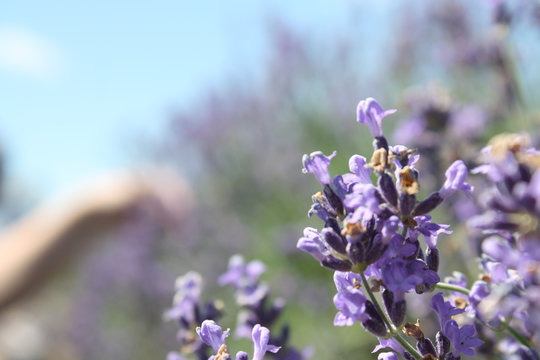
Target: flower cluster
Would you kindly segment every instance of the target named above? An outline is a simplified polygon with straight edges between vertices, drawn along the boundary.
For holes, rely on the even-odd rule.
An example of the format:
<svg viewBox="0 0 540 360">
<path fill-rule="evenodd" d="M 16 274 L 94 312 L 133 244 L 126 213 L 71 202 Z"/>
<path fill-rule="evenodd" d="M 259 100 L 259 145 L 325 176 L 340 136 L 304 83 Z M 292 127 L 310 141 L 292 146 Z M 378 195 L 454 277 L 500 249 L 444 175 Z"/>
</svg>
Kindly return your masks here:
<svg viewBox="0 0 540 360">
<path fill-rule="evenodd" d="M 235 255 L 230 258 L 228 269 L 218 280 L 220 285 L 231 285 L 235 291 L 235 299 L 237 304 L 241 309 L 238 314 L 238 318 L 235 333 L 237 337 L 249 338 L 252 333 L 252 329 L 259 324 L 271 329 L 280 315 L 285 306 L 285 300 L 281 298 L 277 298 L 269 304 L 270 293 L 268 285 L 260 281 L 259 277 L 265 270 L 265 266 L 262 262 L 255 260 L 246 264 L 241 255 Z M 295 360 L 308 359 L 311 355 L 311 349 L 309 348 L 299 351 L 289 344 L 289 324 L 284 324 L 281 329 L 279 336 L 271 339 L 271 342 L 281 348 L 280 352 L 274 356 L 278 359 Z"/>
<path fill-rule="evenodd" d="M 222 328 L 212 320 L 206 320 L 195 330 L 205 344 L 210 345 L 216 354 L 208 358 L 208 360 L 232 360 L 225 343 L 225 338 L 229 336 L 230 330 L 223 332 Z M 270 331 L 266 328 L 258 324 L 253 327 L 251 336 L 254 344 L 254 351 L 252 360 L 262 360 L 266 352 L 270 352 L 275 353 L 279 351 L 280 347 L 269 344 L 270 336 Z M 243 351 L 238 351 L 235 358 L 237 360 L 249 360 L 249 355 Z"/>
<path fill-rule="evenodd" d="M 285 300 L 278 298 L 268 305 L 270 294 L 268 285 L 260 281 L 259 277 L 265 270 L 265 265 L 261 262 L 256 260 L 246 263 L 241 255 L 235 255 L 230 258 L 227 271 L 219 277 L 218 282 L 221 286 L 230 285 L 234 288 L 236 304 L 242 309 L 238 312 L 238 321 L 235 333 L 236 338 L 251 338 L 254 344 L 254 352 L 252 360 L 262 360 L 266 352 L 273 353 L 275 358 L 279 360 L 301 360 L 308 359 L 311 355 L 311 349 L 307 348 L 302 351 L 298 351 L 288 343 L 289 337 L 289 325 L 283 325 L 280 336 L 275 338 L 270 336 L 270 330 L 280 315 L 285 305 Z M 207 301 L 204 306 L 200 305 L 202 286 L 202 278 L 198 273 L 190 272 L 177 279 L 173 306 L 164 313 L 165 320 L 175 320 L 180 328 L 177 335 L 180 346 L 180 352 L 172 352 L 168 354 L 167 360 L 186 360 L 188 355 L 193 355 L 200 360 L 223 360 L 232 359 L 225 343 L 225 338 L 229 336 L 230 330 L 225 331 L 215 322 L 221 315 L 223 311 L 223 303 L 219 301 Z M 248 353 L 241 351 L 236 354 L 235 360 L 249 360 Z"/>
<path fill-rule="evenodd" d="M 530 146 L 531 139 L 526 134 L 500 134 L 493 138 L 482 152 L 484 163 L 473 171 L 485 174 L 489 185 L 479 196 L 480 207 L 485 211 L 469 220 L 469 226 L 481 230 L 485 236 L 481 244 L 482 256 L 482 278 L 473 284 L 468 300 L 469 308 L 479 320 L 489 323 L 492 327 L 505 328 L 510 324 L 525 336 L 520 339 L 521 344 L 514 344 L 511 348 L 512 353 L 530 352 L 526 347 L 532 337 L 537 344 L 540 338 L 540 254 L 538 247 L 540 240 L 540 152 Z"/>
<path fill-rule="evenodd" d="M 477 214 L 468 221 L 469 226 L 479 232 L 481 254 L 478 260 L 481 273 L 479 279 L 469 284 L 465 275 L 456 271 L 442 282 L 438 273 L 441 256 L 438 237 L 452 233 L 449 225 L 437 223 L 430 214 L 457 191 L 473 198 L 473 186 L 467 182 L 468 169 L 462 160 L 455 161 L 447 168 L 439 189 L 424 197 L 420 195 L 419 154 L 403 145 L 390 145 L 383 132 L 382 119 L 396 111 L 386 110 L 373 97 L 360 102 L 357 109 L 357 121 L 367 126 L 374 138 L 374 150 L 369 160 L 359 154 L 351 156 L 348 163 L 350 172 L 333 176 L 330 171 L 330 163 L 338 154 L 317 152 L 303 156 L 303 171 L 314 175 L 323 188 L 313 196 L 309 216 L 316 215 L 323 223 L 321 229 L 306 227 L 296 246 L 311 255 L 324 267 L 334 271 L 333 279 L 336 289 L 333 302 L 337 310 L 332 325 L 350 327 L 358 322 L 368 332 L 376 336 L 379 343 L 373 350 L 380 360 L 415 359 L 456 360 L 481 353 L 491 358 L 499 353 L 506 359 L 540 359 L 533 345 L 540 342 L 540 254 L 537 246 L 540 240 L 540 153 L 530 145 L 530 139 L 524 135 L 506 134 L 495 137 L 482 152 L 484 163 L 473 172 L 485 174 L 490 185 L 477 192 L 479 203 Z M 241 255 L 234 255 L 229 261 L 228 269 L 217 279 L 220 286 L 232 286 L 236 304 L 240 307 L 235 333 L 238 338 L 250 338 L 255 345 L 251 360 L 262 360 L 267 352 L 279 360 L 303 360 L 310 357 L 310 349 L 299 351 L 289 344 L 289 327 L 285 324 L 274 338 L 269 335 L 286 303 L 280 297 L 271 301 L 269 286 L 259 279 L 267 267 L 260 261 L 245 262 Z M 225 340 L 231 333 L 215 323 L 222 313 L 221 301 L 212 301 L 200 306 L 202 278 L 193 271 L 178 279 L 173 306 L 164 316 L 179 323 L 180 352 L 170 352 L 167 360 L 184 360 L 191 354 L 200 360 L 232 360 Z M 431 295 L 430 305 L 435 321 L 429 326 L 408 321 L 407 305 L 415 294 Z M 246 352 L 238 351 L 235 360 L 246 360 L 250 358 Z"/>
<path fill-rule="evenodd" d="M 365 329 L 378 337 L 381 344 L 376 350 L 387 346 L 406 358 L 418 358 L 428 356 L 457 360 L 461 354 L 474 355 L 474 349 L 484 342 L 476 337 L 473 325 L 460 325 L 451 317 L 463 311 L 442 299 L 441 293 L 433 296 L 432 306 L 440 318 L 440 330 L 437 336 L 437 350 L 429 339 L 424 336 L 418 324 L 406 323 L 406 294 L 414 291 L 419 294 L 431 291 L 440 281 L 438 271 L 440 255 L 437 243 L 440 234 L 449 234 L 448 225 L 433 222 L 429 214 L 458 189 L 469 196 L 473 188 L 466 180 L 468 171 L 463 161 L 456 161 L 445 171 L 446 179 L 440 189 L 423 199 L 419 199 L 419 173 L 416 167 L 419 157 L 413 150 L 401 145 L 391 146 L 383 134 L 382 119 L 396 111 L 386 110 L 372 97 L 360 102 L 357 108 L 357 121 L 368 126 L 374 138 L 374 151 L 369 162 L 364 156 L 354 155 L 349 159 L 350 173 L 332 176 L 329 170 L 331 160 L 336 156 L 335 152 L 328 156 L 318 151 L 303 157 L 304 172 L 313 174 L 324 188 L 312 197 L 313 203 L 308 215 L 316 215 L 325 223 L 321 231 L 308 226 L 296 246 L 311 255 L 324 266 L 335 271 L 334 280 L 338 292 L 333 299 L 338 312 L 334 320 L 334 326 L 351 326 L 358 321 Z M 399 329 L 417 340 L 415 350 L 400 333 Z M 384 309 L 379 304 L 375 293 L 381 291 Z M 378 358 L 393 358 L 395 354 L 382 353 Z"/>
<path fill-rule="evenodd" d="M 210 301 L 201 307 L 200 300 L 203 282 L 201 275 L 195 272 L 190 272 L 178 278 L 175 284 L 175 294 L 172 307 L 164 313 L 165 320 L 175 320 L 179 327 L 177 334 L 177 339 L 180 345 L 180 353 L 174 352 L 169 353 L 168 360 L 180 360 L 185 359 L 182 354 L 194 354 L 198 360 L 204 360 L 208 359 L 208 348 L 198 337 L 194 335 L 195 328 L 205 320 L 214 320 L 220 317 L 222 306 L 221 302 L 217 301 Z"/>
</svg>

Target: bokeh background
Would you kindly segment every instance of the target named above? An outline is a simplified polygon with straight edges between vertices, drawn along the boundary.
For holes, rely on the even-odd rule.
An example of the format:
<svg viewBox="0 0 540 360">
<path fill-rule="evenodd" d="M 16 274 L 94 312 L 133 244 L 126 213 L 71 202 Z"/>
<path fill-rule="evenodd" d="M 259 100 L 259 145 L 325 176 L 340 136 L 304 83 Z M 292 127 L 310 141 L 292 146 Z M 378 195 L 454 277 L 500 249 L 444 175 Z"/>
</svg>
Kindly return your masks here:
<svg viewBox="0 0 540 360">
<path fill-rule="evenodd" d="M 315 179 L 301 173 L 301 155 L 317 150 L 339 152 L 331 167 L 332 173 L 344 172 L 351 154 L 371 155 L 371 136 L 354 121 L 357 101 L 370 96 L 399 112 L 385 121 L 386 132 L 395 141 L 426 152 L 420 184 L 425 195 L 440 185 L 443 169 L 458 157 L 473 165 L 479 150 L 493 134 L 502 131 L 536 130 L 539 123 L 540 4 L 535 1 L 351 1 L 199 1 L 116 2 L 8 1 L 0 2 L 0 142 L 2 159 L 1 244 L 20 242 L 30 247 L 45 238 L 56 245 L 37 270 L 41 276 L 30 275 L 0 306 L 0 359 L 164 359 L 168 351 L 176 349 L 174 324 L 163 323 L 162 315 L 172 302 L 174 278 L 193 269 L 206 278 L 205 297 L 220 297 L 231 306 L 222 325 L 233 328 L 235 312 L 230 292 L 218 288 L 216 279 L 236 252 L 265 262 L 269 269 L 263 278 L 272 285 L 272 295 L 284 297 L 289 303 L 281 321 L 292 323 L 292 342 L 299 348 L 311 345 L 319 359 L 346 358 L 371 351 L 373 340 L 361 327 L 333 328 L 333 275 L 294 247 L 303 227 L 318 224 L 306 216 L 312 194 L 320 189 Z M 455 224 L 455 235 L 444 240 L 456 257 L 443 259 L 443 275 L 451 273 L 453 263 L 475 248 L 461 224 L 472 204 L 459 198 L 463 211 L 440 211 L 441 222 Z M 33 232 L 16 233 L 34 220 Z M 6 259 L 16 256 L 5 250 L 0 256 Z M 58 230 L 40 231 L 44 223 Z"/>
</svg>

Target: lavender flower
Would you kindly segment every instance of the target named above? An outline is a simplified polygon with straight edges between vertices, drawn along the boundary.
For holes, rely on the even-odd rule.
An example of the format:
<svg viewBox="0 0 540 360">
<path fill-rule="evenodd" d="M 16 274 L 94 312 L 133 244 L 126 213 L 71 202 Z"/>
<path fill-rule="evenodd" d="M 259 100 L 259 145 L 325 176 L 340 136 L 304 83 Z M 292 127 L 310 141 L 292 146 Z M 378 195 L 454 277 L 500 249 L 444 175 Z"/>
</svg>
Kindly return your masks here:
<svg viewBox="0 0 540 360">
<path fill-rule="evenodd" d="M 379 346 L 378 344 L 373 350 L 372 353 L 373 353 L 385 348 L 389 348 L 398 353 L 402 355 L 403 355 L 405 351 L 404 350 L 403 348 L 395 339 L 391 338 L 390 339 L 378 338 L 379 342 Z"/>
<path fill-rule="evenodd" d="M 175 320 L 184 322 L 189 324 L 196 322 L 196 308 L 199 302 L 202 286 L 202 277 L 197 272 L 189 272 L 183 276 L 177 278 L 175 284 L 176 293 L 175 294 L 172 308 L 166 311 L 165 315 L 164 315 L 167 320 Z"/>
<path fill-rule="evenodd" d="M 252 261 L 246 264 L 242 256 L 236 254 L 230 258 L 228 269 L 219 279 L 220 285 L 232 285 L 235 290 L 235 299 L 238 305 L 242 308 L 238 314 L 237 324 L 235 334 L 238 337 L 252 338 L 255 344 L 255 359 L 263 356 L 266 351 L 276 352 L 278 348 L 283 348 L 277 358 L 279 360 L 304 360 L 310 358 L 309 351 L 298 352 L 294 347 L 289 344 L 289 329 L 287 324 L 283 325 L 280 336 L 271 340 L 276 346 L 268 345 L 270 329 L 278 318 L 285 306 L 285 301 L 279 297 L 269 304 L 269 287 L 258 278 L 266 268 L 261 261 Z M 315 229 L 306 229 L 305 233 L 307 237 L 305 241 L 308 248 L 312 245 L 321 246 L 326 246 Z M 238 353 L 236 359 L 245 359 L 248 354 Z M 316 245 L 315 240 L 321 244 Z M 328 235 L 324 237 L 328 240 Z"/>
<path fill-rule="evenodd" d="M 237 288 L 240 287 L 258 282 L 259 277 L 266 269 L 263 263 L 259 261 L 252 261 L 247 264 L 244 264 L 244 258 L 238 254 L 230 258 L 227 272 L 220 276 L 218 280 L 219 285 L 223 286 L 229 284 L 231 284 Z"/>
<path fill-rule="evenodd" d="M 210 358 L 216 360 L 220 360 L 231 359 L 225 342 L 225 338 L 229 335 L 230 330 L 223 332 L 222 328 L 213 321 L 211 320 L 205 320 L 196 330 L 202 341 L 213 348 L 216 355 Z M 252 330 L 252 340 L 254 344 L 254 354 L 251 360 L 262 360 L 266 352 L 270 352 L 275 353 L 279 351 L 281 347 L 275 346 L 269 344 L 270 338 L 270 331 L 264 327 L 257 323 Z M 236 355 L 236 360 L 247 360 L 250 358 L 245 351 L 239 351 Z"/>
<path fill-rule="evenodd" d="M 340 272 L 336 271 L 334 274 L 334 282 L 338 292 L 334 297 L 334 304 L 339 311 L 336 315 L 334 321 L 334 326 L 351 326 L 357 321 L 361 322 L 367 320 L 368 316 L 365 311 L 365 303 L 367 299 L 360 288 L 361 279 L 360 275 L 349 272 Z"/>
<path fill-rule="evenodd" d="M 407 292 L 414 289 L 419 285 L 424 284 L 433 285 L 440 281 L 440 279 L 436 272 L 428 269 L 426 265 L 423 261 L 416 259 L 408 261 L 397 259 L 382 268 L 382 277 L 385 284 L 386 288 L 393 292 Z"/>
<path fill-rule="evenodd" d="M 362 124 L 366 124 L 369 128 L 372 134 L 375 138 L 383 136 L 382 125 L 382 119 L 387 116 L 396 112 L 396 109 L 387 110 L 385 111 L 381 106 L 375 99 L 371 98 L 367 98 L 367 99 L 360 101 L 357 107 L 357 121 Z"/>
<path fill-rule="evenodd" d="M 314 174 L 318 181 L 323 185 L 329 185 L 331 182 L 331 177 L 329 172 L 328 167 L 332 158 L 336 155 L 335 151 L 327 157 L 322 152 L 319 151 L 311 153 L 308 157 L 308 155 L 304 155 L 302 161 L 304 166 L 303 173 L 310 173 Z"/>
<path fill-rule="evenodd" d="M 460 309 L 455 307 L 449 302 L 444 300 L 443 296 L 441 291 L 432 297 L 431 302 L 431 306 L 435 311 L 439 319 L 439 323 L 441 330 L 445 330 L 445 324 L 450 321 L 452 316 L 460 314 L 464 312 L 464 309 Z"/>
<path fill-rule="evenodd" d="M 485 342 L 473 336 L 475 332 L 474 326 L 470 325 L 465 325 L 460 328 L 457 323 L 453 320 L 449 320 L 445 325 L 444 332 L 446 336 L 450 339 L 453 348 L 452 353 L 455 357 L 462 353 L 469 356 L 473 356 L 475 352 L 473 348 L 480 346 Z"/>
<path fill-rule="evenodd" d="M 269 351 L 275 353 L 279 351 L 281 347 L 272 345 L 269 344 L 270 338 L 270 332 L 267 328 L 263 327 L 257 324 L 253 328 L 252 334 L 252 338 L 254 345 L 254 355 L 252 360 L 262 360 L 265 353 Z"/>
<path fill-rule="evenodd" d="M 225 338 L 229 336 L 230 330 L 223 332 L 222 328 L 218 325 L 212 320 L 204 320 L 201 326 L 196 328 L 196 332 L 204 343 L 212 347 L 216 354 L 222 346 L 225 345 Z"/>
<path fill-rule="evenodd" d="M 473 188 L 471 185 L 465 182 L 468 172 L 467 168 L 462 160 L 458 160 L 453 163 L 450 166 L 446 171 L 446 180 L 442 187 L 439 191 L 440 196 L 444 199 L 457 190 L 460 190 L 464 192 L 469 196 Z"/>
</svg>

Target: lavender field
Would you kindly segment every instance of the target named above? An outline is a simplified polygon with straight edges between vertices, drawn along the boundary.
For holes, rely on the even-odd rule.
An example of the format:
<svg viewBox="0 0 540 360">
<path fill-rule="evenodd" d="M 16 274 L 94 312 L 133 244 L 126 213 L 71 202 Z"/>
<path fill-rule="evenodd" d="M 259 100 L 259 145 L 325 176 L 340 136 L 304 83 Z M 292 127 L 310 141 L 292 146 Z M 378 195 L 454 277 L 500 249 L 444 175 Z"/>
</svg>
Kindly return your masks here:
<svg viewBox="0 0 540 360">
<path fill-rule="evenodd" d="M 157 133 L 142 133 L 130 140 L 133 165 L 56 202 L 32 203 L 10 186 L 9 165 L 4 175 L 2 206 L 2 261 L 0 281 L 0 359 L 165 359 L 169 360 L 356 359 L 540 359 L 540 88 L 540 2 L 530 0 L 440 1 L 399 1 L 378 5 L 362 1 L 348 3 L 346 20 L 329 33 L 283 16 L 269 16 L 264 20 L 265 40 L 264 60 L 252 68 L 239 66 L 227 72 L 226 78 L 161 116 Z M 9 151 L 2 162 L 9 164 Z"/>
</svg>

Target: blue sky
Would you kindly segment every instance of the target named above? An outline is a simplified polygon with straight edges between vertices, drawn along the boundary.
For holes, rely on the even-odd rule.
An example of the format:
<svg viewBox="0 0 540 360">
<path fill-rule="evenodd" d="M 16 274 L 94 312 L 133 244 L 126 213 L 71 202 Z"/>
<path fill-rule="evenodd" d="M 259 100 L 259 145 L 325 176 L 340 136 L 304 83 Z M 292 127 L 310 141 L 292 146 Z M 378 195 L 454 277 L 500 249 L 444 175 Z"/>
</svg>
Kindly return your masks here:
<svg viewBox="0 0 540 360">
<path fill-rule="evenodd" d="M 26 188 L 37 198 L 46 197 L 97 172 L 128 166 L 136 161 L 137 141 L 142 137 L 158 136 L 172 109 L 187 106 L 197 100 L 198 95 L 244 69 L 250 74 L 256 74 L 265 57 L 267 22 L 270 16 L 279 18 L 296 28 L 325 37 L 350 20 L 350 8 L 363 6 L 363 2 L 350 0 L 294 1 L 234 0 L 226 1 L 76 1 L 59 0 L 45 1 L 15 1 L 5 0 L 0 3 L 0 141 L 7 160 L 7 170 L 10 181 Z"/>
</svg>

